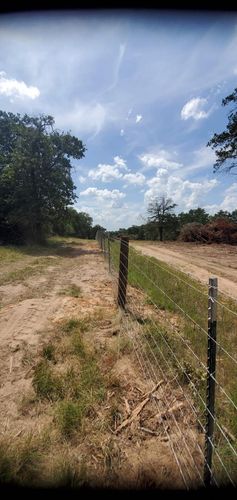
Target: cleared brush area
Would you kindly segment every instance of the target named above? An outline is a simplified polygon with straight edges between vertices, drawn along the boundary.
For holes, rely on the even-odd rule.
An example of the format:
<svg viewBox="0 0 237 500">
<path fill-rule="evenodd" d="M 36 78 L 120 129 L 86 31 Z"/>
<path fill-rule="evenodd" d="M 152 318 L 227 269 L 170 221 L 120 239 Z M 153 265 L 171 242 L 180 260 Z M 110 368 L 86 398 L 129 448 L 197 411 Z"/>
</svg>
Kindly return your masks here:
<svg viewBox="0 0 237 500">
<path fill-rule="evenodd" d="M 127 309 L 131 316 L 139 325 L 140 336 L 147 356 L 151 363 L 160 365 L 169 377 L 178 377 L 178 382 L 190 392 L 197 415 L 197 419 L 204 432 L 205 426 L 207 342 L 208 288 L 174 268 L 154 258 L 144 256 L 130 246 L 129 251 L 128 274 L 128 290 Z M 214 473 L 221 483 L 228 483 L 230 479 L 223 468 L 223 463 L 232 478 L 236 480 L 237 426 L 236 412 L 237 402 L 236 380 L 237 376 L 237 311 L 236 302 L 220 294 L 217 306 L 217 331 L 216 408 L 214 463 Z M 116 280 L 119 267 L 119 241 L 114 240 L 110 242 L 111 256 L 111 266 Z"/>
</svg>

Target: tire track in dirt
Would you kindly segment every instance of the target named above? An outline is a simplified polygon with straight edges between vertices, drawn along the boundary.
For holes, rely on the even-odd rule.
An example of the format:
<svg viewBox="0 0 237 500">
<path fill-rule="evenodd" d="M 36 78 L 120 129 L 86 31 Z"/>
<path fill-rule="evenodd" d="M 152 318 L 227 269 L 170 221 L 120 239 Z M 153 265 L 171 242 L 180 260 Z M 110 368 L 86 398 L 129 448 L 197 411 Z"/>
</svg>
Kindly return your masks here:
<svg viewBox="0 0 237 500">
<path fill-rule="evenodd" d="M 157 258 L 159 260 L 164 262 L 185 273 L 191 277 L 196 279 L 204 284 L 208 285 L 208 280 L 212 275 L 218 277 L 219 289 L 235 299 L 237 299 L 237 262 L 236 266 L 230 269 L 226 267 L 224 261 L 222 266 L 222 259 L 226 258 L 221 255 L 221 247 L 220 250 L 220 262 L 216 263 L 211 257 L 207 258 L 203 255 L 198 256 L 198 247 L 193 247 L 192 252 L 188 249 L 186 254 L 183 246 L 179 249 L 178 245 L 174 250 L 167 248 L 168 244 L 161 248 L 160 246 L 145 244 L 140 245 L 135 243 L 130 243 L 134 248 L 143 254 L 148 256 Z M 206 247 L 205 252 L 209 250 Z M 210 247 L 209 252 L 211 252 Z"/>
</svg>

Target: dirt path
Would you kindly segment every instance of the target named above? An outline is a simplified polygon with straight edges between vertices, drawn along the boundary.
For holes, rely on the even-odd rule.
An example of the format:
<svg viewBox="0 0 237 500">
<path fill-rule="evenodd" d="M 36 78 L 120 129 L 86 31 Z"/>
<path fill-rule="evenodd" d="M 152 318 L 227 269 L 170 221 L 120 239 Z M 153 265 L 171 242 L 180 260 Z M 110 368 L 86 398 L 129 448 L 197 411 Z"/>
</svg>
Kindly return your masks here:
<svg viewBox="0 0 237 500">
<path fill-rule="evenodd" d="M 151 244 L 144 242 L 132 242 L 132 246 L 144 254 L 158 259 L 166 263 L 171 265 L 207 285 L 210 276 L 218 277 L 219 285 L 219 290 L 237 299 L 237 249 L 228 245 L 200 245 L 185 243 L 186 244 L 169 242 L 163 244 L 158 242 Z"/>
<path fill-rule="evenodd" d="M 60 261 L 43 269 L 40 275 L 30 277 L 21 283 L 1 285 L 1 290 L 3 306 L 0 312 L 0 337 L 1 341 L 0 360 L 0 429 L 3 436 L 9 435 L 13 441 L 22 437 L 31 429 L 39 430 L 52 421 L 52 412 L 44 402 L 35 402 L 32 390 L 32 372 L 38 360 L 43 345 L 50 339 L 52 330 L 62 319 L 75 317 L 82 318 L 87 314 L 100 313 L 104 319 L 91 331 L 88 342 L 101 352 L 101 366 L 108 366 L 111 362 L 111 377 L 117 377 L 123 391 L 120 404 L 121 418 L 126 419 L 124 397 L 128 401 L 131 409 L 135 408 L 145 393 L 155 385 L 153 380 L 145 379 L 133 352 L 120 352 L 114 362 L 111 349 L 116 345 L 118 331 L 122 335 L 121 317 L 114 300 L 112 279 L 108 273 L 107 266 L 95 241 L 70 249 Z M 118 435 L 102 428 L 100 437 L 94 435 L 94 423 L 80 444 L 71 444 L 71 449 L 75 456 L 84 456 L 92 478 L 97 485 L 100 477 L 102 487 L 105 481 L 111 486 L 116 479 L 117 484 L 123 484 L 149 486 L 154 485 L 162 487 L 183 488 L 184 483 L 167 437 L 161 427 L 154 435 L 140 431 L 141 422 L 137 420 Z M 182 395 L 166 381 L 165 388 L 157 391 L 156 398 L 164 405 L 163 397 L 172 406 L 174 402 L 182 400 Z M 190 434 L 190 452 L 195 455 L 191 438 L 191 434 L 195 432 L 195 423 L 186 411 L 184 421 L 180 413 L 177 417 L 181 428 L 188 439 Z M 144 426 L 154 426 L 154 413 L 158 412 L 152 400 L 141 417 Z M 111 409 L 111 393 L 97 415 L 97 421 L 102 425 Z M 180 460 L 182 461 L 182 444 L 180 436 L 167 420 L 167 430 L 180 451 Z M 81 290 L 80 297 L 72 297 L 61 295 L 62 290 L 71 285 L 77 285 Z M 32 409 L 27 402 L 27 412 L 24 408 L 24 398 L 29 398 L 30 393 L 32 400 Z M 60 455 L 62 450 L 53 452 Z"/>
</svg>

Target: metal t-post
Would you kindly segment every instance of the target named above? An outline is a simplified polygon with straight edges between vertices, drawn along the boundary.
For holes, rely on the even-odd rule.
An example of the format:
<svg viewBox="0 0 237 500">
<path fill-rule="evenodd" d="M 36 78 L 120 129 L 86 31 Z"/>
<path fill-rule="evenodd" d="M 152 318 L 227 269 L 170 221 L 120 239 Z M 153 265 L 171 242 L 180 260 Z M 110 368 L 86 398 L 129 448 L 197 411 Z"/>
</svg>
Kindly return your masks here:
<svg viewBox="0 0 237 500">
<path fill-rule="evenodd" d="M 215 393 L 216 353 L 216 344 L 217 322 L 217 305 L 216 301 L 217 297 L 217 287 L 218 283 L 217 278 L 210 278 L 209 281 L 208 308 L 208 340 L 207 363 L 207 367 L 208 371 L 207 376 L 206 403 L 206 418 L 205 441 L 205 452 L 204 475 L 204 480 L 205 486 L 210 486 L 212 477 L 212 464 L 213 442 L 215 411 Z"/>
<path fill-rule="evenodd" d="M 118 305 L 124 309 L 125 308 L 126 298 L 127 281 L 128 271 L 128 264 L 129 242 L 129 238 L 127 237 L 121 237 L 120 248 L 119 274 L 118 289 Z"/>
</svg>

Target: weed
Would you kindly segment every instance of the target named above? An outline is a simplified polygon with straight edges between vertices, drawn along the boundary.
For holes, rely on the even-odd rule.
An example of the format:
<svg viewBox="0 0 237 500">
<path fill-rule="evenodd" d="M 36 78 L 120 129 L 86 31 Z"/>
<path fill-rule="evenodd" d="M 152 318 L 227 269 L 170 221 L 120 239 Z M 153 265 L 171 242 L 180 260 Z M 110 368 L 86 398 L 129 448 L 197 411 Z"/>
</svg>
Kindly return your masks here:
<svg viewBox="0 0 237 500">
<path fill-rule="evenodd" d="M 77 331 L 83 333 L 89 329 L 89 322 L 88 318 L 83 319 L 71 318 L 69 319 L 64 321 L 61 325 L 61 329 L 63 333 L 71 333 Z"/>
<path fill-rule="evenodd" d="M 66 437 L 71 437 L 75 431 L 79 429 L 81 425 L 82 414 L 82 410 L 79 403 L 71 401 L 63 400 L 65 401 L 60 402 L 57 409 L 56 414 L 56 420 L 58 424 L 60 430 L 62 434 Z"/>
<path fill-rule="evenodd" d="M 74 333 L 73 337 L 72 338 L 72 343 L 73 353 L 74 353 L 80 357 L 83 358 L 85 358 L 86 354 L 85 349 L 80 333 Z"/>
<path fill-rule="evenodd" d="M 45 360 L 39 363 L 35 369 L 34 375 L 32 383 L 36 393 L 40 398 L 45 398 L 50 400 L 55 399 L 59 399 L 57 398 L 63 397 L 63 388 L 62 381 L 59 376 L 53 375 L 52 371 L 47 361 Z"/>
<path fill-rule="evenodd" d="M 49 343 L 43 347 L 43 353 L 42 353 L 44 358 L 50 361 L 55 361 L 55 346 L 51 343 Z"/>
<path fill-rule="evenodd" d="M 118 347 L 120 354 L 126 355 L 124 354 L 129 354 L 131 353 L 133 349 L 133 345 L 131 340 L 128 337 L 122 336 L 118 338 Z"/>
</svg>

